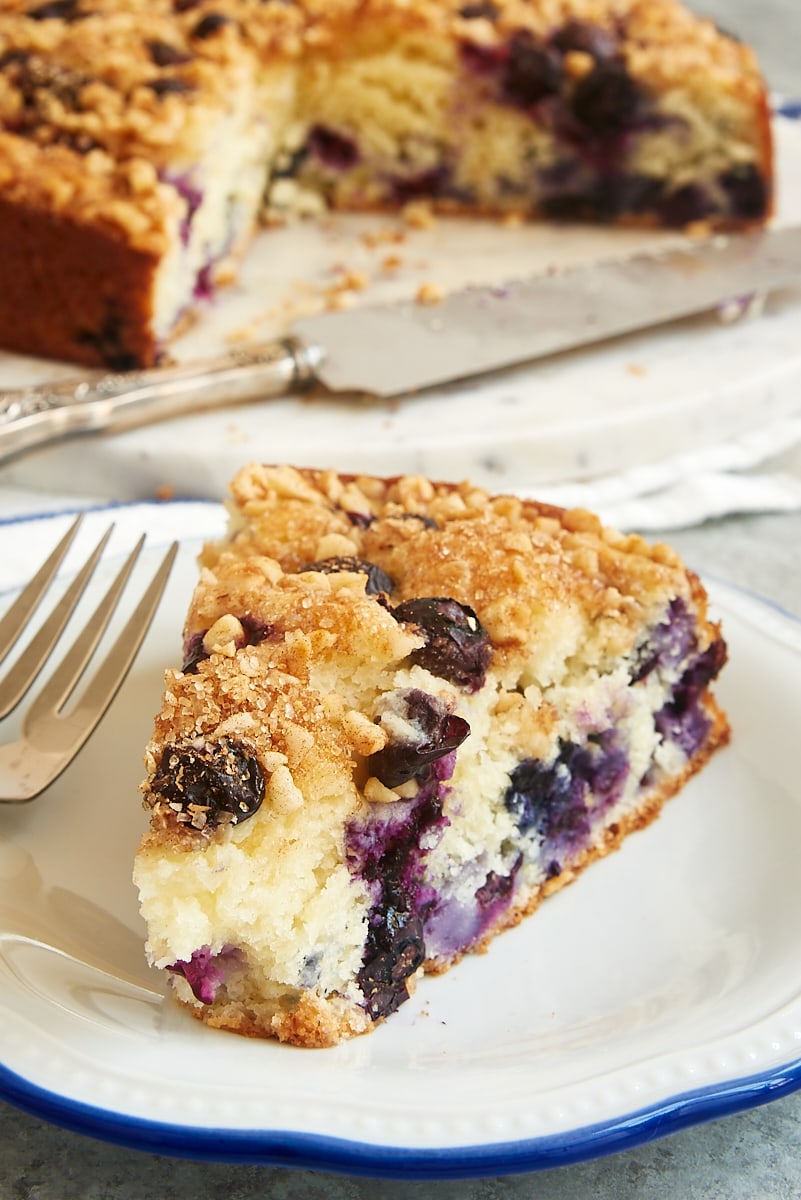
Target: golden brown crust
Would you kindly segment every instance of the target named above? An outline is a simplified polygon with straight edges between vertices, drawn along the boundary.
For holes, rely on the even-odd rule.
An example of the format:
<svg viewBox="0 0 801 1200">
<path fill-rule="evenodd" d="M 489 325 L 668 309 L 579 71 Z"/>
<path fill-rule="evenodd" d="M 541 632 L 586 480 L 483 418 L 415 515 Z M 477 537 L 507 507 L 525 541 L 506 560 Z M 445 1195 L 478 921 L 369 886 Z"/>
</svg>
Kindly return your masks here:
<svg viewBox="0 0 801 1200">
<path fill-rule="evenodd" d="M 302 994 L 293 1007 L 267 1018 L 260 1018 L 256 1015 L 231 1006 L 219 1009 L 203 1008 L 184 1003 L 192 1016 L 211 1027 L 253 1038 L 273 1038 L 281 1042 L 308 1049 L 330 1048 L 345 1039 L 365 1032 L 368 1026 L 362 1012 L 350 1010 L 341 1013 L 309 994 Z"/>
<path fill-rule="evenodd" d="M 38 214 L 0 198 L 0 260 L 3 264 L 3 285 L 0 289 L 0 325 L 3 345 L 22 353 L 39 354 L 45 345 L 52 355 L 80 361 L 90 366 L 111 366 L 124 370 L 154 359 L 157 350 L 150 321 L 152 279 L 158 260 L 145 252 L 135 251 L 120 240 L 56 214 Z M 58 273 L 51 270 L 53 261 L 61 264 Z M 29 254 L 31 244 L 36 244 L 36 255 Z"/>
</svg>

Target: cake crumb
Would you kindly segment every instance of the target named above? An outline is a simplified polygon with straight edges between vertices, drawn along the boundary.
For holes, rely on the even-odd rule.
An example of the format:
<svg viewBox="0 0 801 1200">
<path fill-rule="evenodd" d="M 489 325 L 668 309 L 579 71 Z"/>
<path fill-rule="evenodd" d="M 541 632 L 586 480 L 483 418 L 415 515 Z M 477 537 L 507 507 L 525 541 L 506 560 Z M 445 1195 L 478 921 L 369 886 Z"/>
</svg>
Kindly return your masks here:
<svg viewBox="0 0 801 1200">
<path fill-rule="evenodd" d="M 364 245 L 371 250 L 388 244 L 398 244 L 404 242 L 406 237 L 405 231 L 401 229 L 388 227 L 383 229 L 367 232 L 361 235 L 361 239 Z"/>
<path fill-rule="evenodd" d="M 405 223 L 412 228 L 425 229 L 430 229 L 436 226 L 436 217 L 430 203 L 423 201 L 414 201 L 405 205 L 402 211 L 402 216 Z"/>
<path fill-rule="evenodd" d="M 369 286 L 370 278 L 365 272 L 359 271 L 336 264 L 332 269 L 332 273 L 337 276 L 336 282 L 331 286 L 341 291 L 363 291 Z"/>
<path fill-rule="evenodd" d="M 444 289 L 439 285 L 431 281 L 427 281 L 420 285 L 416 294 L 416 302 L 422 305 L 433 306 L 441 304 L 445 296 Z"/>
</svg>

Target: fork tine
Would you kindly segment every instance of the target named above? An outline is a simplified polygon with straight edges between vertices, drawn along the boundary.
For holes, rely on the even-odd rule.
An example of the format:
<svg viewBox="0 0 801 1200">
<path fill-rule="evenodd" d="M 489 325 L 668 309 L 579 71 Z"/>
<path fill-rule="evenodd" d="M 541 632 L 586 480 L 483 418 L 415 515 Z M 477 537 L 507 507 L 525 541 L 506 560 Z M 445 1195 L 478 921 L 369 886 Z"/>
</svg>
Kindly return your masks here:
<svg viewBox="0 0 801 1200">
<path fill-rule="evenodd" d="M 0 663 L 6 658 L 54 578 L 76 535 L 84 515 L 80 513 L 48 557 L 20 593 L 0 621 Z"/>
<path fill-rule="evenodd" d="M 25 626 L 31 614 L 38 604 L 52 581 L 72 542 L 82 521 L 81 513 L 34 576 L 25 587 L 0 621 L 0 663 L 4 660 Z"/>
<path fill-rule="evenodd" d="M 103 552 L 113 529 L 112 525 L 103 536 L 84 565 L 75 577 L 42 626 L 1 683 L 0 720 L 12 712 L 39 672 L 73 612 Z M 46 562 L 9 611 L 0 627 L 0 636 L 7 636 L 5 622 L 14 617 L 9 623 L 9 630 L 14 629 L 13 640 L 18 636 L 52 580 L 74 537 L 81 519 L 79 517 Z M 1 660 L 13 642 L 7 640 Z M 21 605 L 21 600 L 27 600 L 26 605 Z"/>
<path fill-rule="evenodd" d="M 40 745 L 50 755 L 62 755 L 65 767 L 90 735 L 104 714 L 124 680 L 148 631 L 167 582 L 179 545 L 174 542 L 166 553 L 134 611 L 87 685 L 73 709 L 63 714 L 59 712 L 84 670 L 87 660 L 114 611 L 143 543 L 142 538 L 126 561 L 71 651 L 31 705 L 23 726 L 23 735 L 31 745 Z"/>
</svg>

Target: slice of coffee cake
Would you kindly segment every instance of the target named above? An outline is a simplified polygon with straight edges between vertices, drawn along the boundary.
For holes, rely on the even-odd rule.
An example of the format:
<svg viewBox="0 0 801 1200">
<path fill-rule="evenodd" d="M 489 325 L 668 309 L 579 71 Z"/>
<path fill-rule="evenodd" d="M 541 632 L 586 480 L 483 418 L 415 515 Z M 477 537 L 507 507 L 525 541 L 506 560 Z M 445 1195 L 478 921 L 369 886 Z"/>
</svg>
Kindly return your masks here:
<svg viewBox="0 0 801 1200">
<path fill-rule="evenodd" d="M 211 1026 L 320 1047 L 367 1030 L 402 1004 L 420 973 L 442 971 L 510 925 L 658 814 L 661 807 L 728 737 L 728 722 L 708 689 L 727 657 L 718 626 L 708 620 L 705 590 L 669 548 L 605 529 L 594 516 L 417 477 L 385 479 L 253 465 L 233 480 L 230 537 L 203 550 L 201 576 L 186 621 L 183 669 L 168 671 L 164 699 L 147 752 L 145 799 L 152 820 L 134 864 L 152 964 L 167 971 L 178 998 Z"/>
</svg>

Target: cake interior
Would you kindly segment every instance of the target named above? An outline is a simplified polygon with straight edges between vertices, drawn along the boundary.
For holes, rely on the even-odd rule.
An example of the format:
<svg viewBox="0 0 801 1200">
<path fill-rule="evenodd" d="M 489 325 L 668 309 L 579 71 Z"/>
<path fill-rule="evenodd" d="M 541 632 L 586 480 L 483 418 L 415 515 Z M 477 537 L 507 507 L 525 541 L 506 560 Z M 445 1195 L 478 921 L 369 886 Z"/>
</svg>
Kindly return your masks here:
<svg viewBox="0 0 801 1200">
<path fill-rule="evenodd" d="M 770 205 L 770 188 L 758 158 L 765 136 L 748 94 L 716 89 L 709 77 L 691 70 L 669 88 L 656 88 L 628 70 L 619 23 L 570 20 L 540 35 L 518 28 L 489 43 L 473 30 L 487 22 L 491 5 L 467 6 L 462 40 L 435 39 L 427 32 L 401 28 L 377 45 L 366 29 L 349 38 L 349 55 L 314 58 L 302 68 L 296 117 L 274 168 L 271 203 L 290 207 L 309 191 L 342 208 L 394 208 L 412 199 L 432 199 L 444 207 L 568 219 L 637 220 L 677 227 L 711 218 L 739 223 L 763 220 Z M 627 37 L 636 37 L 636 15 L 631 17 Z"/>
</svg>

